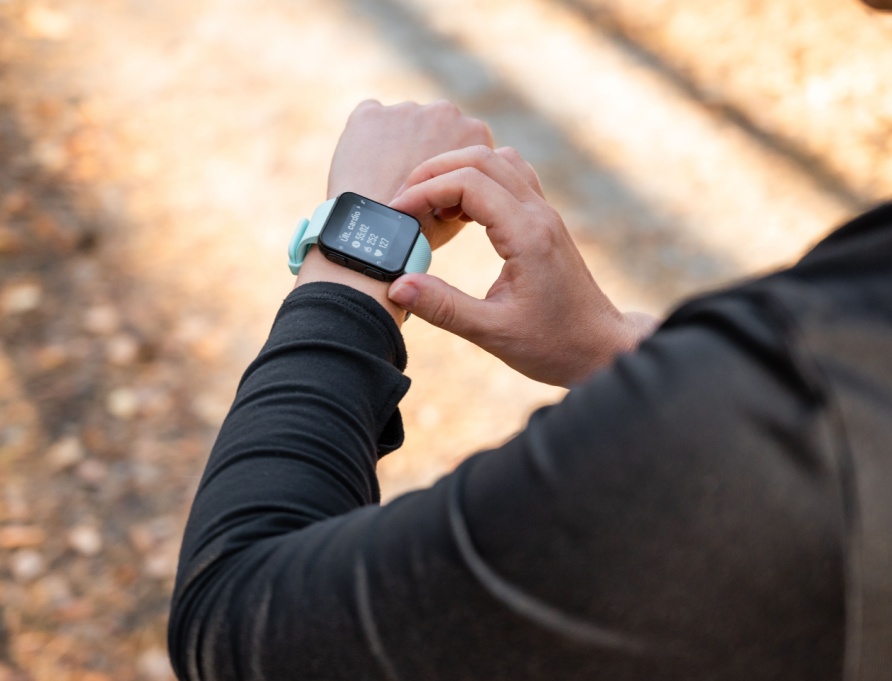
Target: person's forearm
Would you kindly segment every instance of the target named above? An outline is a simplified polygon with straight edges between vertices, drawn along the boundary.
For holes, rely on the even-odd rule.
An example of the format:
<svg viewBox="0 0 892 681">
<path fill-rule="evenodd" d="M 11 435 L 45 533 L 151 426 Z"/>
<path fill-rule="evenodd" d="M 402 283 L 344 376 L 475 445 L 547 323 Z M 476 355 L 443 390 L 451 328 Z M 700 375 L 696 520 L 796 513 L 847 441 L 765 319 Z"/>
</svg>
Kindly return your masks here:
<svg viewBox="0 0 892 681">
<path fill-rule="evenodd" d="M 269 339 L 256 361 L 246 371 L 231 411 L 223 425 L 195 500 L 184 540 L 170 624 L 170 645 L 173 660 L 181 679 L 209 678 L 197 671 L 201 657 L 220 643 L 214 637 L 237 636 L 238 623 L 220 621 L 220 612 L 232 613 L 235 606 L 217 592 L 234 582 L 221 576 L 255 560 L 262 564 L 276 537 L 379 500 L 375 466 L 379 454 L 401 445 L 402 431 L 396 405 L 409 385 L 402 373 L 406 359 L 401 337 L 382 310 L 354 291 L 332 284 L 312 284 L 293 292 L 283 305 Z M 213 621 L 230 633 L 208 633 L 207 621 Z"/>
</svg>

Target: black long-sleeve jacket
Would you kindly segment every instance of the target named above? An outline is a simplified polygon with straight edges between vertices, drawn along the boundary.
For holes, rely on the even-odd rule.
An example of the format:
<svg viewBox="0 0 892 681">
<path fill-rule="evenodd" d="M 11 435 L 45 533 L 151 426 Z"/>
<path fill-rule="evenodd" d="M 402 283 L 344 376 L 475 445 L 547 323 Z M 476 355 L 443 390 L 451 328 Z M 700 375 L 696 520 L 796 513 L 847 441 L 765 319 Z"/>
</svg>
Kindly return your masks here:
<svg viewBox="0 0 892 681">
<path fill-rule="evenodd" d="M 526 429 L 502 447 L 473 456 L 434 486 L 380 507 L 375 468 L 378 457 L 400 445 L 403 433 L 397 405 L 408 387 L 405 346 L 393 321 L 373 300 L 347 287 L 324 283 L 303 286 L 286 298 L 261 355 L 248 367 L 208 463 L 186 531 L 170 622 L 170 653 L 179 678 L 192 681 L 426 680 L 797 681 L 892 679 L 892 207 L 887 205 L 835 232 L 793 268 L 686 303 L 640 348 L 569 392 L 563 402 L 534 412 Z"/>
</svg>

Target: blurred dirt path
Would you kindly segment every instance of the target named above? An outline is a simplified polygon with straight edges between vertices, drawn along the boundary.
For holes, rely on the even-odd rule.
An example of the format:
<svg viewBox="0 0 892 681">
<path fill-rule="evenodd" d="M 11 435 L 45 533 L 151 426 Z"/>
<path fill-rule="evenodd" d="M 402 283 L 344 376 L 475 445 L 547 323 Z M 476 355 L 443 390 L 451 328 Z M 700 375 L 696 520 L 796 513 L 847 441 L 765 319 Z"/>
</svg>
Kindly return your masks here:
<svg viewBox="0 0 892 681">
<path fill-rule="evenodd" d="M 166 612 L 182 525 L 202 465 L 241 372 L 260 346 L 280 301 L 292 286 L 283 254 L 291 228 L 323 198 L 328 160 L 349 110 L 367 96 L 387 102 L 449 98 L 491 123 L 498 143 L 517 147 L 539 169 L 547 194 L 561 210 L 602 286 L 623 306 L 663 313 L 685 295 L 787 262 L 844 217 L 892 192 L 892 27 L 839 0 L 761 0 L 730 6 L 699 0 L 660 0 L 645 7 L 630 0 L 211 0 L 135 2 L 122 0 L 0 1 L 0 680 L 104 681 L 171 679 L 164 652 Z M 405 326 L 413 387 L 403 403 L 407 445 L 381 463 L 386 496 L 429 483 L 470 452 L 510 437 L 534 407 L 559 398 L 562 391 L 521 378 L 475 347 L 413 319 Z M 473 224 L 436 257 L 432 272 L 482 296 L 501 265 Z"/>
</svg>

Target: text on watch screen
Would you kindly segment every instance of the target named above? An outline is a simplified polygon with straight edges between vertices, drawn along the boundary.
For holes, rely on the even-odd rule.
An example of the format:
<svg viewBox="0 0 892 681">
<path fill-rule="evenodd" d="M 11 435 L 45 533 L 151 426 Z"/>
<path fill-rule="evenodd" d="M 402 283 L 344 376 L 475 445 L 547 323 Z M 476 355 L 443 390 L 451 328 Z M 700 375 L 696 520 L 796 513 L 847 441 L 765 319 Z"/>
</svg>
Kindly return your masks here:
<svg viewBox="0 0 892 681">
<path fill-rule="evenodd" d="M 349 213 L 337 238 L 347 253 L 353 252 L 355 256 L 368 261 L 379 261 L 387 257 L 391 245 L 400 227 L 399 221 L 368 210 L 355 203 Z"/>
</svg>

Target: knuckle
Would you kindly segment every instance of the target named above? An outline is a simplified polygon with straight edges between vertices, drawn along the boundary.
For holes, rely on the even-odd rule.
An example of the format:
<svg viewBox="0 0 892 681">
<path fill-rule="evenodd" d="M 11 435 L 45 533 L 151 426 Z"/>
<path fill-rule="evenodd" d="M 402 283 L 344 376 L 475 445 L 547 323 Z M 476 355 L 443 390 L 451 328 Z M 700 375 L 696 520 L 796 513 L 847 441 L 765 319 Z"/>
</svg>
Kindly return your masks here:
<svg viewBox="0 0 892 681">
<path fill-rule="evenodd" d="M 371 99 L 367 99 L 362 101 L 353 109 L 348 118 L 349 121 L 354 122 L 364 119 L 368 117 L 373 117 L 385 108 L 377 100 Z"/>
<path fill-rule="evenodd" d="M 437 303 L 430 320 L 433 325 L 442 328 L 447 328 L 451 327 L 455 318 L 455 305 L 453 300 L 448 296 L 443 296 Z"/>
<path fill-rule="evenodd" d="M 554 208 L 546 203 L 542 202 L 537 202 L 532 205 L 533 217 L 544 228 L 551 232 L 562 226 L 562 221 L 560 216 Z"/>
<path fill-rule="evenodd" d="M 370 98 L 361 101 L 354 110 L 354 112 L 366 111 L 367 110 L 381 108 L 382 106 L 380 102 L 375 99 Z"/>
<path fill-rule="evenodd" d="M 482 144 L 488 147 L 492 148 L 492 134 L 489 129 L 489 126 L 478 118 L 473 118 L 469 116 L 463 116 L 461 122 L 464 132 L 465 137 L 469 142 L 468 147 L 472 141 L 475 144 Z M 486 140 L 481 143 L 480 140 Z"/>
<path fill-rule="evenodd" d="M 428 105 L 433 110 L 445 113 L 459 113 L 459 107 L 451 101 L 444 98 L 441 98 Z"/>
<path fill-rule="evenodd" d="M 564 240 L 564 227 L 560 215 L 550 206 L 546 204 L 537 204 L 532 209 L 532 223 L 536 227 L 535 231 L 540 241 L 541 249 L 543 253 L 553 252 L 560 249 Z"/>
<path fill-rule="evenodd" d="M 482 171 L 476 167 L 472 166 L 467 166 L 457 170 L 458 175 L 460 180 L 470 184 L 472 184 L 480 180 L 483 175 Z"/>
<path fill-rule="evenodd" d="M 510 146 L 503 146 L 496 151 L 502 156 L 508 160 L 513 161 L 518 161 L 522 160 L 519 152 L 514 148 Z"/>
<path fill-rule="evenodd" d="M 479 144 L 471 147 L 470 150 L 475 165 L 483 165 L 491 161 L 495 156 L 493 149 L 486 145 Z"/>
<path fill-rule="evenodd" d="M 490 148 L 493 146 L 493 136 L 489 125 L 483 121 L 478 119 L 470 119 L 469 130 L 470 134 L 476 139 L 481 139 L 485 140 L 484 144 Z"/>
</svg>

